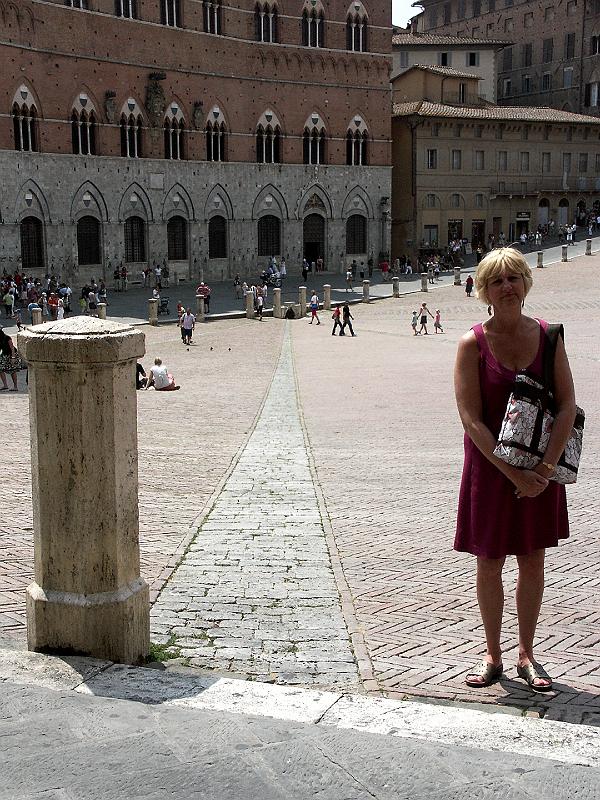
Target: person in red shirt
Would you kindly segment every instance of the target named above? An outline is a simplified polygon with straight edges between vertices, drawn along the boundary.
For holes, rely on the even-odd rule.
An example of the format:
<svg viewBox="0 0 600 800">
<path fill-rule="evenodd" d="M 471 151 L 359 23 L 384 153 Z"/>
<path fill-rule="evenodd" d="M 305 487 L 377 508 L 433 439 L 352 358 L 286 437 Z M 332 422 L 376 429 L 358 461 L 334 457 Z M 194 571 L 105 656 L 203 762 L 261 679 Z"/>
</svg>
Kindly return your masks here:
<svg viewBox="0 0 600 800">
<path fill-rule="evenodd" d="M 203 296 L 206 313 L 210 313 L 210 299 L 211 291 L 210 287 L 203 282 L 201 282 L 196 290 L 196 295 Z"/>
<path fill-rule="evenodd" d="M 56 320 L 57 316 L 58 306 L 58 296 L 53 292 L 51 292 L 48 301 L 48 307 L 50 314 L 51 320 Z"/>
</svg>

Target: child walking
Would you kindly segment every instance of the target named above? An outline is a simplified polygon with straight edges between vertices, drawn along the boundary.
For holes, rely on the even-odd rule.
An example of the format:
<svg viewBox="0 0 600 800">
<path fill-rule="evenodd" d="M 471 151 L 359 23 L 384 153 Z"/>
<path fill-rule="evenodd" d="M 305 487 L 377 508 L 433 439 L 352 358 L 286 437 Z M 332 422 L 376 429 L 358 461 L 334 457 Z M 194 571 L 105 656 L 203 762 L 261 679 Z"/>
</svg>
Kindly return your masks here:
<svg viewBox="0 0 600 800">
<path fill-rule="evenodd" d="M 436 335 L 439 332 L 444 333 L 443 326 L 442 328 L 441 321 L 441 313 L 439 309 L 435 311 L 434 323 L 434 327 Z"/>
<path fill-rule="evenodd" d="M 417 327 L 419 316 L 418 318 L 418 314 L 417 310 L 412 312 L 411 326 L 413 330 L 413 332 L 415 336 L 420 335 L 417 331 Z"/>
</svg>

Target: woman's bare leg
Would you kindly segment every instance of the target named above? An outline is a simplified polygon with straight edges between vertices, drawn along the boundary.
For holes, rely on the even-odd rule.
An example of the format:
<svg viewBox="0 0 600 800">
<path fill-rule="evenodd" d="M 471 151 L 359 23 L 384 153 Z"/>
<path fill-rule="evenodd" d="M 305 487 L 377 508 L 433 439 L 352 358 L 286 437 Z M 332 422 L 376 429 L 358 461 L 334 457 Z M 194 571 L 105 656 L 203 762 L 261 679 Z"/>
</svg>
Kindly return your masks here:
<svg viewBox="0 0 600 800">
<path fill-rule="evenodd" d="M 502 660 L 500 641 L 504 600 L 504 595 L 502 579 L 502 571 L 505 559 L 489 559 L 478 557 L 477 562 L 477 597 L 486 637 L 486 643 L 487 651 L 485 660 L 497 666 Z"/>
<path fill-rule="evenodd" d="M 539 549 L 530 554 L 516 557 L 519 569 L 516 593 L 516 601 L 519 630 L 519 666 L 525 666 L 534 661 L 533 648 L 533 643 L 544 591 L 544 569 L 545 549 Z M 549 681 L 540 679 L 535 682 L 545 686 Z"/>
</svg>

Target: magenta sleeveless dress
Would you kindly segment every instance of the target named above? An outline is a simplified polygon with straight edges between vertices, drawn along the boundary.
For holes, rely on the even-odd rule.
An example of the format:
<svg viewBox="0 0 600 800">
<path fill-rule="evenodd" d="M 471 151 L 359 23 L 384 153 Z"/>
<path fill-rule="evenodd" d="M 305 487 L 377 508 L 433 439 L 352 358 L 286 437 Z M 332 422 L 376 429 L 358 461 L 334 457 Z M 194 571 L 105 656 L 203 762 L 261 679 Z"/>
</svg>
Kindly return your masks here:
<svg viewBox="0 0 600 800">
<path fill-rule="evenodd" d="M 499 558 L 509 555 L 524 555 L 543 548 L 557 546 L 558 540 L 569 538 L 569 528 L 565 487 L 553 481 L 535 498 L 516 498 L 513 484 L 482 454 L 465 433 L 464 442 L 464 463 L 459 498 L 456 535 L 454 545 L 455 550 L 486 558 Z M 495 437 L 499 434 L 507 403 L 516 373 L 498 363 L 489 349 L 482 324 L 473 327 L 480 353 L 480 381 L 483 409 L 483 420 Z M 540 319 L 540 343 L 536 357 L 527 370 L 541 377 L 546 322 Z"/>
</svg>

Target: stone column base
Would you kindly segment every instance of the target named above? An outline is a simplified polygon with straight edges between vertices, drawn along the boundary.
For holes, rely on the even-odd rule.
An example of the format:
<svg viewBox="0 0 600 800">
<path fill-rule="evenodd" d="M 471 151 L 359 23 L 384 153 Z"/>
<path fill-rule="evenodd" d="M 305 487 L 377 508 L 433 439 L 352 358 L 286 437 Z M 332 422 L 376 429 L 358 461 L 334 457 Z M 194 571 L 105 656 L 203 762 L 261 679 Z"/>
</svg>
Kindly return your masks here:
<svg viewBox="0 0 600 800">
<path fill-rule="evenodd" d="M 81 654 L 129 664 L 142 663 L 148 654 L 150 641 L 149 620 L 149 588 L 146 582 L 141 578 L 115 591 L 86 595 L 50 590 L 45 592 L 35 581 L 27 589 L 28 650 Z"/>
</svg>

